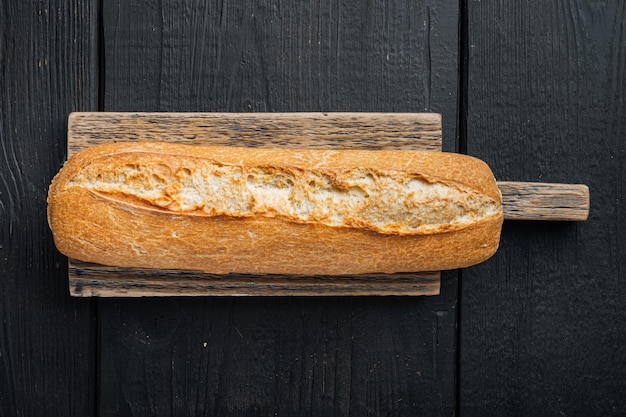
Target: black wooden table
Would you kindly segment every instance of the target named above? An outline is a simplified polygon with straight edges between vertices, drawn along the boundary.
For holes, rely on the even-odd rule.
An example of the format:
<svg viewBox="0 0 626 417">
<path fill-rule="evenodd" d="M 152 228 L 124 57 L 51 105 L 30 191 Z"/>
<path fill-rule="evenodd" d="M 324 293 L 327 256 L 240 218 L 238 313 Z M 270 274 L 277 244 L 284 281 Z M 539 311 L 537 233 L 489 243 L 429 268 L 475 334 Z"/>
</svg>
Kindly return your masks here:
<svg viewBox="0 0 626 417">
<path fill-rule="evenodd" d="M 392 1 L 249 1 L 160 0 L 0 1 L 0 416 L 289 415 L 499 416 L 514 415 L 624 415 L 626 411 L 626 212 L 623 207 L 626 188 L 626 2 L 619 0 L 590 1 L 444 0 Z M 499 180 L 586 183 L 591 189 L 591 214 L 587 223 L 505 223 L 500 251 L 484 265 L 442 273 L 442 295 L 429 297 L 79 299 L 68 297 L 67 260 L 56 252 L 46 221 L 46 188 L 65 158 L 67 118 L 70 111 L 129 111 L 283 112 L 296 111 L 440 112 L 444 121 L 444 150 L 471 154 L 488 162 Z"/>
</svg>

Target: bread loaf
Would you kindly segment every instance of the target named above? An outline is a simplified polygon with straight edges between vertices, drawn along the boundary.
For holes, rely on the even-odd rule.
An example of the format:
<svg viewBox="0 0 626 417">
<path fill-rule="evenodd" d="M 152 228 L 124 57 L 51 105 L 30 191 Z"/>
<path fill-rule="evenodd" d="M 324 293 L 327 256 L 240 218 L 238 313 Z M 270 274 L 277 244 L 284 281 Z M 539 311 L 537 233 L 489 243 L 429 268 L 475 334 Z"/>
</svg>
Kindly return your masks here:
<svg viewBox="0 0 626 417">
<path fill-rule="evenodd" d="M 48 220 L 58 249 L 70 258 L 114 266 L 205 271 L 211 273 L 344 274 L 412 272 L 466 267 L 489 258 L 497 250 L 503 216 L 500 193 L 490 170 L 482 161 L 464 155 L 421 151 L 377 151 L 277 149 L 196 146 L 159 143 L 115 143 L 86 148 L 72 157 L 52 181 L 48 198 Z"/>
</svg>

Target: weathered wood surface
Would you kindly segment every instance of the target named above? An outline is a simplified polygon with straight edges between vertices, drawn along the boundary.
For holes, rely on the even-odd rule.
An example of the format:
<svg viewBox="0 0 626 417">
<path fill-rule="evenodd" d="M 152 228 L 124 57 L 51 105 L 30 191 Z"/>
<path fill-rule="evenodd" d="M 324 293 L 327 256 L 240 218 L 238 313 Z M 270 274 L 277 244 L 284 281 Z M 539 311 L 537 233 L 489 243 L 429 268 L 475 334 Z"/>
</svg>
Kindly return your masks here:
<svg viewBox="0 0 626 417">
<path fill-rule="evenodd" d="M 68 126 L 68 156 L 85 147 L 112 141 L 159 141 L 166 142 L 257 147 L 291 147 L 319 149 L 345 147 L 352 149 L 414 149 L 440 151 L 442 147 L 442 136 L 441 115 L 432 113 L 316 113 L 304 112 L 282 113 L 75 113 L 70 116 Z"/>
<path fill-rule="evenodd" d="M 74 296 L 127 297 L 154 296 L 314 296 L 415 295 L 438 295 L 440 287 L 440 272 L 405 274 L 382 274 L 337 276 L 257 275 L 214 275 L 188 271 L 151 270 L 135 268 L 117 268 L 71 260 L 70 267 L 70 291 Z"/>
<path fill-rule="evenodd" d="M 68 155 L 86 147 L 113 141 L 159 141 L 208 145 L 221 145 L 320 148 L 441 150 L 441 115 L 429 113 L 192 113 L 101 113 L 75 113 L 70 116 L 68 128 Z M 438 272 L 371 277 L 362 276 L 350 278 L 269 276 L 261 277 L 243 276 L 232 278 L 184 271 L 134 270 L 89 264 L 78 264 L 70 259 L 69 273 L 70 291 L 75 296 L 270 295 L 436 295 L 439 289 Z M 505 218 L 517 220 L 585 220 L 588 214 L 589 204 L 588 188 L 583 185 L 499 182 L 502 193 Z"/>
<path fill-rule="evenodd" d="M 502 194 L 504 217 L 508 220 L 572 221 L 584 221 L 588 219 L 590 202 L 588 185 L 580 184 L 556 184 L 533 182 L 516 182 L 498 181 L 497 184 Z"/>
<path fill-rule="evenodd" d="M 95 408 L 96 382 L 95 301 L 70 298 L 67 285 L 67 264 L 55 249 L 45 216 L 47 191 L 51 179 L 65 159 L 66 146 L 67 114 L 72 111 L 93 111 L 96 104 L 96 37 L 97 5 L 95 1 L 68 2 L 64 1 L 30 2 L 0 0 L 0 416 L 92 416 Z"/>
<path fill-rule="evenodd" d="M 497 178 L 556 183 L 579 183 L 589 185 L 591 205 L 588 221 L 577 223 L 541 222 L 505 222 L 499 252 L 486 263 L 463 271 L 460 331 L 460 415 L 466 417 L 490 415 L 507 416 L 547 415 L 620 416 L 626 409 L 626 348 L 626 215 L 624 203 L 626 172 L 626 2 L 620 0 L 524 1 L 468 1 L 467 151 L 489 163 Z"/>
<path fill-rule="evenodd" d="M 441 294 L 435 297 L 220 297 L 124 299 L 99 298 L 100 374 L 99 415 L 430 415 L 453 415 L 455 404 L 455 379 L 456 273 L 442 274 Z M 458 1 L 377 3 L 352 0 L 340 2 L 257 2 L 169 1 L 117 2 L 104 0 L 103 7 L 105 69 L 104 111 L 248 112 L 435 112 L 443 114 L 443 149 L 454 150 L 456 134 Z"/>
<path fill-rule="evenodd" d="M 441 150 L 441 115 L 432 113 L 214 113 L 75 113 L 70 116 L 68 126 L 68 155 L 83 148 L 112 141 L 159 141 L 208 145 L 231 145 L 257 147 L 384 149 Z M 179 271 L 128 269 L 80 263 L 70 259 L 68 272 L 71 294 L 78 296 L 184 296 L 226 295 L 252 296 L 257 295 L 291 296 L 386 295 L 435 295 L 439 293 L 439 272 L 387 275 L 331 277 L 315 276 L 263 276 L 241 275 L 234 277 Z"/>
</svg>

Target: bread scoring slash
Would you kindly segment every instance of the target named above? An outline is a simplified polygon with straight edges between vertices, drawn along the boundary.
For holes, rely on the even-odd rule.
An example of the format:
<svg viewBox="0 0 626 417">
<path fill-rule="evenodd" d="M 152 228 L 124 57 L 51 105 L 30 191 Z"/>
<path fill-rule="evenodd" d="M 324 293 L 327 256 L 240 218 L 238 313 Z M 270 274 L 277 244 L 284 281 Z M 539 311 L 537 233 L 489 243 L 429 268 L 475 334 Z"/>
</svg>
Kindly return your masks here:
<svg viewBox="0 0 626 417">
<path fill-rule="evenodd" d="M 48 218 L 58 250 L 71 258 L 113 266 L 167 269 L 197 270 L 212 273 L 341 274 L 413 272 L 461 268 L 484 261 L 497 250 L 503 217 L 500 193 L 490 170 L 482 161 L 465 155 L 424 151 L 279 149 L 201 146 L 135 142 L 107 144 L 84 149 L 71 158 L 52 181 L 48 198 Z"/>
</svg>

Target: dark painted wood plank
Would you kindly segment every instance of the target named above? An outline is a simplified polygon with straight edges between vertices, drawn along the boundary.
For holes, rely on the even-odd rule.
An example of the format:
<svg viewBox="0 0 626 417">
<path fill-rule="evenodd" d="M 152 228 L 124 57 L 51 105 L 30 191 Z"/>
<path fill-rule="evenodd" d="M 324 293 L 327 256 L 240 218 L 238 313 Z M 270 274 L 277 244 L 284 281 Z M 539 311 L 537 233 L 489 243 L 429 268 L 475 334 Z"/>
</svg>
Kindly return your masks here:
<svg viewBox="0 0 626 417">
<path fill-rule="evenodd" d="M 106 343 L 102 351 L 101 384 L 101 415 L 301 415 L 379 415 L 384 412 L 393 415 L 431 415 L 450 414 L 453 407 L 454 369 L 454 310 L 451 306 L 456 298 L 456 284 L 450 275 L 444 275 L 441 297 L 413 297 L 271 298 L 199 298 L 139 299 L 101 303 L 103 324 L 102 333 Z"/>
<path fill-rule="evenodd" d="M 443 274 L 440 297 L 246 298 L 100 299 L 101 366 L 100 415 L 159 414 L 278 415 L 451 415 L 454 410 L 456 274 Z M 105 111 L 193 111 L 240 112 L 343 111 L 398 112 L 434 111 L 444 114 L 444 148 L 453 149 L 455 141 L 458 1 L 380 3 L 376 2 L 236 2 L 174 1 L 104 2 L 106 74 Z"/>
<path fill-rule="evenodd" d="M 626 288 L 624 284 L 626 227 L 623 199 L 626 182 L 626 155 L 624 141 L 626 134 L 626 3 L 619 0 L 596 1 L 558 1 L 545 2 L 469 1 L 468 152 L 488 162 L 498 179 L 588 184 L 591 203 L 589 221 L 580 223 L 505 223 L 499 252 L 488 263 L 463 271 L 460 374 L 461 416 L 495 415 L 505 416 L 540 415 L 622 415 L 626 407 L 625 395 Z"/>
<path fill-rule="evenodd" d="M 46 220 L 46 196 L 50 180 L 65 158 L 67 117 L 71 111 L 96 109 L 96 1 L 71 2 L 61 1 L 39 2 L 0 1 L 0 315 L 0 416 L 29 416 L 33 415 L 72 416 L 94 415 L 95 409 L 95 335 L 93 302 L 70 298 L 66 280 L 68 263 L 56 251 Z"/>
</svg>

